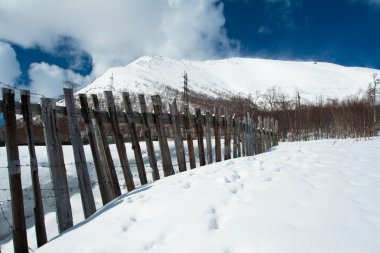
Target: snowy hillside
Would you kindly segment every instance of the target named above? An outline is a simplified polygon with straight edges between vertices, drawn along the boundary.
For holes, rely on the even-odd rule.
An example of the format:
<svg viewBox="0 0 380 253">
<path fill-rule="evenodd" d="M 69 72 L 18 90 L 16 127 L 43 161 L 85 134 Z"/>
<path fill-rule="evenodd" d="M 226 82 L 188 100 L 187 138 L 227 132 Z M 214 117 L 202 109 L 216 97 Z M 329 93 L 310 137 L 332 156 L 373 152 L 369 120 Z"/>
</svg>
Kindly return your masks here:
<svg viewBox="0 0 380 253">
<path fill-rule="evenodd" d="M 312 100 L 318 95 L 333 98 L 340 98 L 357 93 L 361 89 L 365 89 L 372 80 L 372 74 L 378 70 L 366 68 L 346 67 L 329 63 L 300 62 L 246 58 L 234 58 L 211 61 L 194 61 L 176 60 L 160 57 L 143 57 L 124 67 L 111 68 L 93 82 L 79 92 L 84 93 L 101 93 L 112 86 L 114 91 L 128 91 L 133 93 L 156 94 L 165 94 L 165 86 L 182 91 L 184 70 L 188 73 L 190 89 L 197 92 L 202 92 L 214 96 L 221 93 L 240 93 L 254 95 L 257 91 L 262 92 L 273 86 L 280 86 L 283 91 L 292 96 L 299 91 L 303 97 Z"/>
<path fill-rule="evenodd" d="M 51 241 L 35 252 L 166 252 L 215 252 L 228 253 L 261 252 L 266 253 L 289 252 L 331 252 L 338 253 L 363 252 L 378 252 L 380 242 L 377 238 L 380 232 L 380 187 L 379 155 L 380 139 L 376 138 L 372 140 L 328 140 L 304 142 L 282 143 L 270 152 L 251 157 L 235 159 L 202 167 L 160 180 L 125 194 L 102 208 L 88 220 L 78 223 L 83 216 L 78 193 L 73 194 L 71 198 L 76 226 L 66 233 Z M 54 213 L 50 211 L 46 217 L 48 236 L 50 240 L 57 232 Z M 35 233 L 32 226 L 28 230 L 28 237 L 31 247 L 35 249 Z M 2 252 L 12 252 L 12 242 L 7 240 L 2 242 Z M 72 162 L 72 153 L 69 146 L 65 146 L 65 162 Z M 21 158 L 27 157 L 27 149 L 21 146 Z M 74 174 L 74 168 L 68 167 L 69 176 Z M 37 147 L 42 149 L 37 154 L 43 153 L 43 147 Z M 99 202 L 99 194 L 95 193 L 96 198 Z M 132 148 L 127 144 L 129 152 Z"/>
</svg>

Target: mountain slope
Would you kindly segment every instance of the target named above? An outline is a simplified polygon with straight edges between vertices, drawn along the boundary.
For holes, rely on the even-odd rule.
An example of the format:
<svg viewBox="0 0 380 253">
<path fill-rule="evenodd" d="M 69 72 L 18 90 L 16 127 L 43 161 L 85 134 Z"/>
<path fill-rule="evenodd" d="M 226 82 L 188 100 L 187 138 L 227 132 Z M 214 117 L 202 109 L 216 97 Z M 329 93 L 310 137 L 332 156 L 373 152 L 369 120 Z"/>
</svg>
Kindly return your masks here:
<svg viewBox="0 0 380 253">
<path fill-rule="evenodd" d="M 142 57 L 124 67 L 111 68 L 90 84 L 78 92 L 83 93 L 101 93 L 108 88 L 117 92 L 126 91 L 133 93 L 143 93 L 148 95 L 159 94 L 165 95 L 165 86 L 182 91 L 184 70 L 188 73 L 190 89 L 197 92 L 202 92 L 212 96 L 223 94 L 238 93 L 254 95 L 257 91 L 262 92 L 271 87 L 278 86 L 289 95 L 294 95 L 298 90 L 303 97 L 312 100 L 318 95 L 322 95 L 326 98 L 340 98 L 357 93 L 361 89 L 365 89 L 372 80 L 372 74 L 379 71 L 371 68 L 346 67 L 329 63 L 300 62 L 249 58 L 236 58 L 208 61 L 194 61 L 176 60 L 155 56 L 157 57 Z"/>
</svg>

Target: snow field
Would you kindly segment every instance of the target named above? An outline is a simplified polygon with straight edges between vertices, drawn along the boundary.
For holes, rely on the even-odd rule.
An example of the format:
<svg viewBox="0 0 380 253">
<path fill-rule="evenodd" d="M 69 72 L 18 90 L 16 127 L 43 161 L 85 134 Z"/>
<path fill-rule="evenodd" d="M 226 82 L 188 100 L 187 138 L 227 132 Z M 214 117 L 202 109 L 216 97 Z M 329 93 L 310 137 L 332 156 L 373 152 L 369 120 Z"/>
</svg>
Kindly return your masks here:
<svg viewBox="0 0 380 253">
<path fill-rule="evenodd" d="M 79 223 L 67 232 L 51 241 L 36 252 L 175 252 L 219 252 L 223 253 L 246 252 L 345 252 L 378 252 L 380 243 L 377 238 L 380 233 L 380 205 L 377 200 L 380 196 L 380 171 L 378 167 L 380 160 L 378 153 L 380 146 L 380 137 L 372 140 L 325 140 L 305 142 L 281 143 L 270 152 L 251 157 L 235 159 L 209 165 L 159 180 L 121 196 L 101 209 L 89 219 Z M 72 198 L 73 205 L 81 199 L 77 193 Z M 2 248 L 3 252 L 11 248 L 9 243 Z M 28 229 L 28 235 L 33 234 L 33 229 Z"/>
</svg>

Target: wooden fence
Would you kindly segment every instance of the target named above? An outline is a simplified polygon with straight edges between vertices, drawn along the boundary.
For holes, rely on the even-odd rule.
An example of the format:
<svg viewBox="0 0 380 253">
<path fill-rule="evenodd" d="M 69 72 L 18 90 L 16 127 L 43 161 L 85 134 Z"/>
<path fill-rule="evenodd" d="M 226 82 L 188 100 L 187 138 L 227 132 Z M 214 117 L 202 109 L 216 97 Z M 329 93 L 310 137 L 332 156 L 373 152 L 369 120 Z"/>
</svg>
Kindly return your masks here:
<svg viewBox="0 0 380 253">
<path fill-rule="evenodd" d="M 22 115 L 27 135 L 33 190 L 35 226 L 38 247 L 45 244 L 47 240 L 41 192 L 38 176 L 38 166 L 34 143 L 32 116 L 40 116 L 42 121 L 54 194 L 58 228 L 60 233 L 73 226 L 73 222 L 69 191 L 60 133 L 57 126 L 57 120 L 61 117 L 66 118 L 75 161 L 83 209 L 86 218 L 96 212 L 95 203 L 85 155 L 83 139 L 90 145 L 103 206 L 120 195 L 121 191 L 109 145 L 109 140 L 105 129 L 111 127 L 127 189 L 132 192 L 135 186 L 125 146 L 125 134 L 120 126 L 127 124 L 141 186 L 148 183 L 145 167 L 150 167 L 153 181 L 160 179 L 158 160 L 155 153 L 153 141 L 158 138 L 163 173 L 165 177 L 175 173 L 173 164 L 178 164 L 178 171 L 182 172 L 196 167 L 196 155 L 200 166 L 220 161 L 242 156 L 250 156 L 264 152 L 278 143 L 277 129 L 279 124 L 272 118 L 258 118 L 257 125 L 248 113 L 242 120 L 230 115 L 222 115 L 216 106 L 213 115 L 209 112 L 203 113 L 197 108 L 194 115 L 189 113 L 189 108 L 185 107 L 184 114 L 179 112 L 175 101 L 169 105 L 170 113 L 164 112 L 160 96 L 151 96 L 153 112 L 149 111 L 143 94 L 138 96 L 140 112 L 133 111 L 129 93 L 122 93 L 123 111 L 116 110 L 112 92 L 105 90 L 106 110 L 101 110 L 97 95 L 91 95 L 91 105 L 86 94 L 79 94 L 80 109 L 76 106 L 73 90 L 64 88 L 65 106 L 56 106 L 55 99 L 41 98 L 41 104 L 31 104 L 30 99 L 30 91 L 20 90 L 21 102 L 15 102 L 15 90 L 3 88 L 3 98 L 0 102 L 0 110 L 4 115 L 9 176 L 13 225 L 14 252 L 28 252 L 19 156 L 16 129 L 16 115 Z M 140 144 L 141 140 L 145 141 L 150 166 L 144 164 Z M 174 140 L 177 161 L 173 163 L 168 143 L 169 138 Z M 194 140 L 198 146 L 198 154 L 195 155 Z M 187 145 L 188 161 L 186 161 L 185 144 Z M 84 122 L 85 130 L 80 129 Z M 224 149 L 221 141 L 224 137 Z"/>
</svg>

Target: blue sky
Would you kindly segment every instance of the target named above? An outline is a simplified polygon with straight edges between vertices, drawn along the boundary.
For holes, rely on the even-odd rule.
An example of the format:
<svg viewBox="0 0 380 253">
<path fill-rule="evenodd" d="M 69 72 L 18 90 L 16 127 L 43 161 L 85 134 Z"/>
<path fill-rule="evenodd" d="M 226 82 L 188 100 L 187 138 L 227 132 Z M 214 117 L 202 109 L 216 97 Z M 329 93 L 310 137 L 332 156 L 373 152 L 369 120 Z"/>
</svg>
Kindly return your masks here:
<svg viewBox="0 0 380 253">
<path fill-rule="evenodd" d="M 226 28 L 229 36 L 238 39 L 241 44 L 240 54 L 250 56 L 261 56 L 267 58 L 280 58 L 302 60 L 312 60 L 334 62 L 342 65 L 371 67 L 380 69 L 380 52 L 379 48 L 380 36 L 380 1 L 378 6 L 375 1 L 358 1 L 336 0 L 323 1 L 319 0 L 291 1 L 273 1 L 257 0 L 255 1 L 225 1 Z"/>
<path fill-rule="evenodd" d="M 360 66 L 380 69 L 380 52 L 379 48 L 380 36 L 380 0 L 226 0 L 222 1 L 214 0 L 144 0 L 136 1 L 114 0 L 110 1 L 100 0 L 65 1 L 51 0 L 9 0 L 1 2 L 0 11 L 0 81 L 52 97 L 62 94 L 62 82 L 67 80 L 86 85 L 110 67 L 125 65 L 144 55 L 160 55 L 180 59 L 204 60 L 237 56 L 242 57 L 256 57 L 278 59 L 324 61 L 350 66 Z"/>
</svg>

